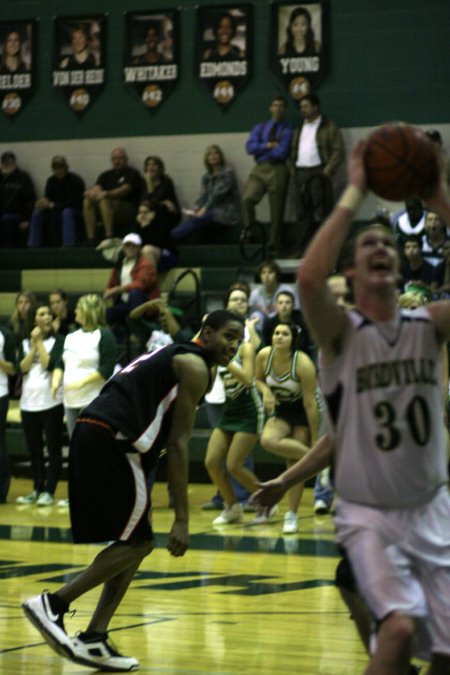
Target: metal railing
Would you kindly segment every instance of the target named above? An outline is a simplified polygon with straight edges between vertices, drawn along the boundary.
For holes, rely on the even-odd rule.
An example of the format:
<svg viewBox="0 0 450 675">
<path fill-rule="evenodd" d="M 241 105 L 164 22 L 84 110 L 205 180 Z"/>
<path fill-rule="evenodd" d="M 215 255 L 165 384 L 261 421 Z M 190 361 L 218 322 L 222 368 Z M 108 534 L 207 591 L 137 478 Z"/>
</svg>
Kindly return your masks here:
<svg viewBox="0 0 450 675">
<path fill-rule="evenodd" d="M 257 238 L 261 240 L 256 243 L 261 244 L 251 254 L 247 248 L 248 244 L 246 240 L 248 236 L 248 232 L 244 229 L 241 234 L 239 242 L 240 256 L 247 261 L 253 261 L 258 260 L 262 261 L 267 259 L 267 239 L 265 227 L 260 222 L 256 222 L 251 226 L 252 233 L 256 231 L 261 235 Z"/>
<path fill-rule="evenodd" d="M 195 313 L 198 317 L 202 310 L 201 294 L 200 289 L 200 280 L 198 275 L 194 269 L 188 268 L 179 274 L 174 280 L 168 292 L 167 299 L 168 305 L 176 299 L 176 294 L 177 288 L 181 281 L 188 276 L 191 276 L 194 281 L 195 288 L 193 297 L 186 302 L 181 309 L 184 311 L 190 310 L 193 306 L 195 309 Z"/>
</svg>

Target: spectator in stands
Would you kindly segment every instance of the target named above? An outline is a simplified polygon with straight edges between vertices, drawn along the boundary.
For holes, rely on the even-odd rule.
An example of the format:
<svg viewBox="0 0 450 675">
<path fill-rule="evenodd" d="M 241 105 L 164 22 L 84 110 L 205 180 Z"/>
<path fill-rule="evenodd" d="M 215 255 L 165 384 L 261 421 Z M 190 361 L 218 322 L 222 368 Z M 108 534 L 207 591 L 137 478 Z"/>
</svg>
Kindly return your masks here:
<svg viewBox="0 0 450 675">
<path fill-rule="evenodd" d="M 423 285 L 431 288 L 435 283 L 436 277 L 435 267 L 423 259 L 422 244 L 422 240 L 420 236 L 412 234 L 403 236 L 403 258 L 401 267 L 402 287 L 405 288 L 408 284 L 412 282 L 416 285 Z"/>
<path fill-rule="evenodd" d="M 9 404 L 9 377 L 13 376 L 16 372 L 15 363 L 16 359 L 15 348 L 15 342 L 13 334 L 6 328 L 0 325 L 0 504 L 6 503 L 11 481 L 11 468 L 6 443 L 6 423 Z"/>
<path fill-rule="evenodd" d="M 128 319 L 131 333 L 140 337 L 141 343 L 141 351 L 153 351 L 160 346 L 164 346 L 173 342 L 182 342 L 190 340 L 194 337 L 194 332 L 190 326 L 186 325 L 182 322 L 182 310 L 177 307 L 169 306 L 166 298 L 158 297 L 147 301 L 131 310 Z"/>
<path fill-rule="evenodd" d="M 206 171 L 202 178 L 200 195 L 196 202 L 196 208 L 193 212 L 187 211 L 189 217 L 174 228 L 171 232 L 172 239 L 177 242 L 196 230 L 220 227 L 230 227 L 238 224 L 240 217 L 240 200 L 236 176 L 234 170 L 227 164 L 222 149 L 217 145 L 211 145 L 206 148 L 204 156 Z"/>
<path fill-rule="evenodd" d="M 262 334 L 264 345 L 269 347 L 272 343 L 272 338 L 275 327 L 281 322 L 286 322 L 290 323 L 295 327 L 297 335 L 294 349 L 304 352 L 315 361 L 315 349 L 299 309 L 295 308 L 295 297 L 292 291 L 284 290 L 276 292 L 275 307 L 275 316 L 264 316 L 262 327 Z"/>
<path fill-rule="evenodd" d="M 294 133 L 292 144 L 291 163 L 294 172 L 293 176 L 295 215 L 298 237 L 296 248 L 293 252 L 293 257 L 300 257 L 315 232 L 331 211 L 334 202 L 332 178 L 345 158 L 345 148 L 342 135 L 336 124 L 321 112 L 320 99 L 316 94 L 307 94 L 300 99 L 299 108 L 302 121 Z"/>
<path fill-rule="evenodd" d="M 425 217 L 426 213 L 422 201 L 418 198 L 411 198 L 405 201 L 405 209 L 393 216 L 392 220 L 392 224 L 394 228 L 394 233 L 402 246 L 405 236 L 413 234 L 420 236 L 424 235 L 425 223 Z"/>
<path fill-rule="evenodd" d="M 35 190 L 29 174 L 18 168 L 15 154 L 9 150 L 1 154 L 0 163 L 0 246 L 4 248 L 21 247 L 25 246 L 28 233 L 29 222 L 36 198 Z"/>
<path fill-rule="evenodd" d="M 52 174 L 46 181 L 44 196 L 37 200 L 31 217 L 30 230 L 27 245 L 31 247 L 38 247 L 44 244 L 50 246 L 74 246 L 77 241 L 77 226 L 82 223 L 82 208 L 85 185 L 81 177 L 69 171 L 69 167 L 65 157 L 58 155 L 53 157 L 51 164 Z"/>
<path fill-rule="evenodd" d="M 51 506 L 54 502 L 54 496 L 62 465 L 62 441 L 64 409 L 62 403 L 62 393 L 58 391 L 55 398 L 52 393 L 51 373 L 61 356 L 64 337 L 53 332 L 50 308 L 46 305 L 38 305 L 35 314 L 35 324 L 29 337 L 22 341 L 19 352 L 20 369 L 23 374 L 22 392 L 20 400 L 20 406 L 23 428 L 27 446 L 31 459 L 31 466 L 33 481 L 33 490 L 30 494 L 16 498 L 19 504 L 36 504 L 40 506 Z M 48 471 L 46 476 L 44 454 L 44 437 L 48 455 Z"/>
<path fill-rule="evenodd" d="M 244 236 L 246 241 L 251 241 L 254 235 L 253 229 L 255 222 L 255 207 L 268 192 L 270 215 L 270 230 L 268 240 L 268 251 L 270 257 L 274 257 L 280 250 L 282 235 L 282 229 L 289 175 L 287 161 L 290 152 L 293 132 L 291 125 L 284 119 L 287 108 L 287 100 L 282 96 L 276 96 L 272 100 L 269 108 L 271 119 L 256 125 L 252 130 L 245 147 L 248 154 L 253 155 L 256 163 L 250 174 L 244 190 L 243 201 Z"/>
<path fill-rule="evenodd" d="M 150 156 L 145 160 L 144 169 L 144 176 L 146 184 L 146 192 L 138 210 L 137 221 L 137 230 L 143 241 L 143 254 L 150 258 L 159 271 L 164 271 L 175 265 L 177 260 L 176 249 L 171 237 L 171 230 L 179 223 L 181 215 L 179 204 L 172 179 L 165 172 L 165 166 L 160 157 Z"/>
<path fill-rule="evenodd" d="M 448 187 L 450 188 L 450 160 L 446 154 L 443 142 L 442 137 L 439 131 L 435 129 L 428 129 L 425 133 L 428 137 L 435 145 L 437 147 L 438 151 L 442 158 L 444 165 L 444 170 L 443 174 Z M 447 229 L 447 233 L 449 237 L 450 235 L 449 226 Z"/>
<path fill-rule="evenodd" d="M 63 389 L 63 399 L 68 433 L 70 439 L 75 427 L 76 419 L 81 410 L 97 396 L 104 384 L 112 376 L 117 360 L 117 344 L 113 334 L 106 326 L 106 316 L 104 303 L 101 297 L 95 294 L 81 296 L 76 305 L 75 316 L 76 321 L 80 328 L 65 337 L 60 360 L 56 364 L 52 379 L 52 391 L 56 398 L 62 383 Z"/>
<path fill-rule="evenodd" d="M 450 298 L 450 239 L 447 239 L 443 246 L 443 255 L 444 257 L 443 262 L 434 268 L 436 285 L 435 292 L 443 298 Z"/>
<path fill-rule="evenodd" d="M 444 261 L 443 248 L 444 244 L 447 239 L 446 229 L 445 225 L 437 213 L 428 210 L 425 217 L 425 230 L 422 239 L 422 251 L 424 260 L 436 267 Z"/>
<path fill-rule="evenodd" d="M 281 269 L 277 262 L 271 260 L 261 262 L 258 269 L 258 276 L 260 283 L 257 287 L 252 290 L 249 301 L 250 305 L 249 313 L 252 318 L 259 318 L 258 330 L 262 330 L 263 321 L 266 316 L 272 316 L 276 313 L 275 302 L 277 294 L 283 289 L 292 293 L 292 286 L 287 284 L 281 283 Z"/>
<path fill-rule="evenodd" d="M 288 467 L 306 455 L 318 438 L 319 422 L 319 410 L 316 398 L 317 380 L 316 369 L 311 359 L 303 352 L 296 350 L 297 332 L 292 323 L 281 322 L 276 325 L 273 333 L 271 346 L 263 348 L 256 357 L 256 385 L 262 397 L 267 418 L 261 437 L 261 445 L 268 451 L 286 458 Z M 304 487 L 303 482 L 288 490 L 288 510 L 285 515 L 283 533 L 292 534 L 298 531 L 298 511 Z"/>
<path fill-rule="evenodd" d="M 75 322 L 75 313 L 69 306 L 69 299 L 67 293 L 61 289 L 57 289 L 49 293 L 49 305 L 53 316 L 52 325 L 54 332 L 64 336 L 76 329 Z"/>
<path fill-rule="evenodd" d="M 112 169 L 105 171 L 98 176 L 95 184 L 84 193 L 83 211 L 88 245 L 94 245 L 96 241 L 95 229 L 98 221 L 103 225 L 106 238 L 111 238 L 115 234 L 122 236 L 131 230 L 134 224 L 138 206 L 143 191 L 143 180 L 138 171 L 128 165 L 128 157 L 125 150 L 119 147 L 114 149 L 111 154 Z"/>
<path fill-rule="evenodd" d="M 135 233 L 129 233 L 123 238 L 122 245 L 123 251 L 117 263 L 112 270 L 107 288 L 102 295 L 104 300 L 113 299 L 113 305 L 107 309 L 107 322 L 113 329 L 117 337 L 121 340 L 125 326 L 125 321 L 131 310 L 147 301 L 160 295 L 157 273 L 155 268 L 149 260 L 142 253 L 142 241 L 139 235 Z"/>
<path fill-rule="evenodd" d="M 14 335 L 18 347 L 24 339 L 29 337 L 34 324 L 35 312 L 37 305 L 37 300 L 35 295 L 31 291 L 23 290 L 16 295 L 13 311 L 9 320 L 9 325 Z"/>
</svg>

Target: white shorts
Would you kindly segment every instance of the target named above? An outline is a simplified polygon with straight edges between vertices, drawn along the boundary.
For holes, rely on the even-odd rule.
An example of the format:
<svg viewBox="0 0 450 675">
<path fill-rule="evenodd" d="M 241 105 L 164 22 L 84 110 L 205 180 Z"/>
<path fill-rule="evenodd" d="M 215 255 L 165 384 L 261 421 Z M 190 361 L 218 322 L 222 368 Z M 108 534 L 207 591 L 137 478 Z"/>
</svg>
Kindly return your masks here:
<svg viewBox="0 0 450 675">
<path fill-rule="evenodd" d="M 446 485 L 428 503 L 416 507 L 399 509 L 379 509 L 339 500 L 336 509 L 336 539 L 345 549 L 350 559 L 359 589 L 376 618 L 380 620 L 394 612 L 422 619 L 430 634 L 432 652 L 450 655 L 450 498 Z"/>
</svg>

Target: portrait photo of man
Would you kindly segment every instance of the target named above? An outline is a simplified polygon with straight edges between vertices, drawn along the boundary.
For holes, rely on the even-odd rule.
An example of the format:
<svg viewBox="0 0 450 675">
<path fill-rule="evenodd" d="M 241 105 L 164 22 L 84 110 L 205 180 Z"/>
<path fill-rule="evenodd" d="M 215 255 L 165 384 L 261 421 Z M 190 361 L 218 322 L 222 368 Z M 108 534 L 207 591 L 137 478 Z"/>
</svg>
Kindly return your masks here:
<svg viewBox="0 0 450 675">
<path fill-rule="evenodd" d="M 129 38 L 128 55 L 128 63 L 138 66 L 151 66 L 169 63 L 175 61 L 175 18 L 172 12 L 153 14 L 129 14 L 127 34 Z"/>
<path fill-rule="evenodd" d="M 56 49 L 57 68 L 61 70 L 91 70 L 103 66 L 104 30 L 102 17 L 87 17 L 74 19 L 61 17 L 57 19 L 56 30 Z"/>
</svg>

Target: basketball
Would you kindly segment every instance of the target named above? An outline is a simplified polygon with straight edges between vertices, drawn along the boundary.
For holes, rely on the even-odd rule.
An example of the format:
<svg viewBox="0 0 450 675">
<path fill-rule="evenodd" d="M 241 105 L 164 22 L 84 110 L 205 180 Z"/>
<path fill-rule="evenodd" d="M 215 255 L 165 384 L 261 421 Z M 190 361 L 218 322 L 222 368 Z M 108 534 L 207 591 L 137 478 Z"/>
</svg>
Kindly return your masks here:
<svg viewBox="0 0 450 675">
<path fill-rule="evenodd" d="M 409 125 L 400 123 L 390 123 L 382 126 L 373 131 L 369 136 L 364 159 L 366 171 L 368 188 L 381 198 L 393 201 L 404 201 L 412 197 L 427 198 L 432 194 L 439 180 L 439 167 L 435 149 L 431 140 L 419 129 Z"/>
</svg>

